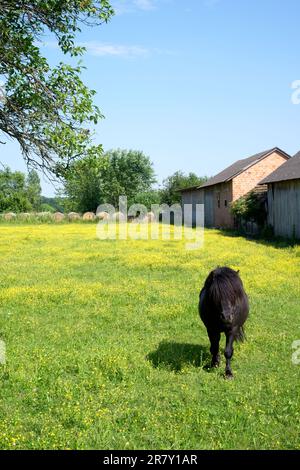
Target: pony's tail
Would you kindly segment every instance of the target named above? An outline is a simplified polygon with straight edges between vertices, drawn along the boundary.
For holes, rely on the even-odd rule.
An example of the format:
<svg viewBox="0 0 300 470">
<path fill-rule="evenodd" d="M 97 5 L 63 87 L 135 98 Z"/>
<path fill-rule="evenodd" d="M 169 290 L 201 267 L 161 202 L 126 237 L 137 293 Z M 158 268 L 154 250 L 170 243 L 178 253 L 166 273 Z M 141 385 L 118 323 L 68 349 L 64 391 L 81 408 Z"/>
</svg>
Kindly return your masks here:
<svg viewBox="0 0 300 470">
<path fill-rule="evenodd" d="M 238 331 L 235 337 L 236 341 L 239 342 L 244 342 L 246 340 L 246 336 L 243 326 L 241 326 Z"/>
</svg>

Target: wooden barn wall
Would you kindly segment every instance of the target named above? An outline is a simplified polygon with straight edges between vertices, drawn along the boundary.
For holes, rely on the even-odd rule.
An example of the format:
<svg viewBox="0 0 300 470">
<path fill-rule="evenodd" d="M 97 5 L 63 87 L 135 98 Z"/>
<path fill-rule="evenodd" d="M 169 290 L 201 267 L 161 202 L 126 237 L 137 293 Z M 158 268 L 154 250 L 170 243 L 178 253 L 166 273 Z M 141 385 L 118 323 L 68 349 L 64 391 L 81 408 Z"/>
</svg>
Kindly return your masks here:
<svg viewBox="0 0 300 470">
<path fill-rule="evenodd" d="M 275 235 L 290 238 L 296 237 L 300 239 L 300 180 L 292 180 L 288 181 L 275 183 L 269 185 L 268 192 L 268 223 L 273 226 Z"/>
<path fill-rule="evenodd" d="M 207 188 L 204 193 L 204 205 L 205 203 L 204 212 L 204 219 L 205 227 L 212 227 L 215 225 L 214 222 L 214 201 L 215 197 L 214 193 L 214 189 Z"/>
<path fill-rule="evenodd" d="M 196 204 L 204 204 L 204 191 L 199 189 L 196 190 L 188 191 L 182 193 L 182 206 L 184 210 L 184 204 L 192 204 L 193 206 L 192 221 L 193 227 L 196 223 Z"/>
</svg>

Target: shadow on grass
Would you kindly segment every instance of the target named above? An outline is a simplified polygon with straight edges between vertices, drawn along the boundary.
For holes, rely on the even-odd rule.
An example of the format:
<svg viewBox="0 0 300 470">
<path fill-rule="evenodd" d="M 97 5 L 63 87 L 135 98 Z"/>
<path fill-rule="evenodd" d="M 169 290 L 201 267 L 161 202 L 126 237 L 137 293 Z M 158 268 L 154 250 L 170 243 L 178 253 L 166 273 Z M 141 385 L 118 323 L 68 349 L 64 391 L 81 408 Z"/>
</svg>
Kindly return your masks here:
<svg viewBox="0 0 300 470">
<path fill-rule="evenodd" d="M 157 349 L 146 356 L 146 359 L 150 361 L 155 368 L 163 368 L 177 372 L 180 372 L 184 366 L 189 365 L 196 367 L 200 367 L 206 370 L 211 369 L 209 368 L 211 357 L 208 346 L 197 345 L 193 344 L 162 341 L 159 345 Z"/>
<path fill-rule="evenodd" d="M 218 229 L 219 234 L 225 237 L 237 238 L 241 237 L 245 239 L 254 243 L 259 244 L 266 246 L 271 246 L 278 249 L 291 248 L 295 246 L 300 244 L 300 240 L 294 239 L 288 239 L 280 237 L 275 237 L 271 239 L 266 239 L 261 236 L 248 235 L 241 232 L 235 231 L 234 230 Z"/>
</svg>

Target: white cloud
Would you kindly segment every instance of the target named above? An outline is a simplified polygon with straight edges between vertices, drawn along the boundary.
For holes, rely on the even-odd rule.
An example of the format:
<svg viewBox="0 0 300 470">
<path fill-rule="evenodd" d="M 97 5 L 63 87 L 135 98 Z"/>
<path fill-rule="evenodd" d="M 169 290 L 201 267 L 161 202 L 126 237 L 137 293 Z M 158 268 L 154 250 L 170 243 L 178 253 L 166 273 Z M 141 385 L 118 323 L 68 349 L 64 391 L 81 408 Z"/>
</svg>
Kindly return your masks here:
<svg viewBox="0 0 300 470">
<path fill-rule="evenodd" d="M 155 48 L 146 48 L 142 46 L 134 45 L 125 45 L 111 44 L 90 41 L 78 43 L 78 45 L 86 48 L 86 53 L 90 55 L 97 56 L 112 56 L 129 58 L 134 57 L 148 57 L 151 55 L 156 55 L 173 56 L 177 54 L 174 51 L 165 49 Z"/>
<path fill-rule="evenodd" d="M 75 46 L 85 47 L 87 55 L 102 57 L 106 56 L 110 56 L 128 58 L 156 56 L 158 55 L 171 56 L 177 55 L 175 51 L 166 49 L 156 48 L 147 48 L 143 46 L 137 45 L 130 45 L 118 44 L 104 43 L 96 41 L 86 41 L 84 42 L 78 42 Z M 41 42 L 39 46 L 55 49 L 59 49 L 57 42 L 53 41 L 48 41 L 46 42 Z"/>
<path fill-rule="evenodd" d="M 86 49 L 88 54 L 95 56 L 107 56 L 130 57 L 137 57 L 146 56 L 149 54 L 149 50 L 143 47 L 139 46 L 118 45 L 114 44 L 109 44 L 94 42 L 83 42 L 78 44 Z"/>
<path fill-rule="evenodd" d="M 88 41 L 84 42 L 80 42 L 75 45 L 86 48 L 86 54 L 94 56 L 104 56 L 127 57 L 127 58 L 134 57 L 143 57 L 147 56 L 152 52 L 160 53 L 160 51 L 155 50 L 151 50 L 141 46 L 135 45 L 127 45 L 115 44 L 103 43 L 95 41 Z M 58 43 L 53 41 L 49 41 L 47 42 L 41 43 L 42 46 L 55 49 L 58 49 Z"/>
</svg>

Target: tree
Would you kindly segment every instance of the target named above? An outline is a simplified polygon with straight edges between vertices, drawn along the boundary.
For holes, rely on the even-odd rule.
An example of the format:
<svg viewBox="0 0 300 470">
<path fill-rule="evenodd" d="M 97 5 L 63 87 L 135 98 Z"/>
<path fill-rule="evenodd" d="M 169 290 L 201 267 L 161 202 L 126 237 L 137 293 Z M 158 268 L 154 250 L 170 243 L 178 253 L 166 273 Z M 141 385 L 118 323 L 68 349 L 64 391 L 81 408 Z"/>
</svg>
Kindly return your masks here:
<svg viewBox="0 0 300 470">
<path fill-rule="evenodd" d="M 135 200 L 135 196 L 139 193 L 149 190 L 154 181 L 154 172 L 149 158 L 139 151 L 128 150 L 122 150 L 118 149 L 107 152 L 103 155 L 88 157 L 74 163 L 66 174 L 64 186 L 64 194 L 66 197 L 64 204 L 65 210 L 76 210 L 81 212 L 90 211 L 95 211 L 99 204 L 106 203 L 113 204 L 117 209 L 119 202 L 119 196 L 127 196 L 129 207 Z"/>
<path fill-rule="evenodd" d="M 0 212 L 5 212 L 9 211 L 18 212 L 25 212 L 30 211 L 32 207 L 28 198 L 27 191 L 26 180 L 25 175 L 21 172 L 17 171 L 13 173 L 7 166 L 2 170 L 0 170 Z"/>
<path fill-rule="evenodd" d="M 148 211 L 149 210 L 151 209 L 151 205 L 156 204 L 160 205 L 161 201 L 161 195 L 159 190 L 157 189 L 150 189 L 150 190 L 138 193 L 134 196 L 134 203 L 141 204 L 147 207 Z"/>
<path fill-rule="evenodd" d="M 177 171 L 163 181 L 163 187 L 161 190 L 161 202 L 170 205 L 181 202 L 181 195 L 178 190 L 189 187 L 195 186 L 199 186 L 208 180 L 206 176 L 202 177 L 198 177 L 196 174 L 191 172 L 186 176 L 182 171 Z"/>
<path fill-rule="evenodd" d="M 30 170 L 27 177 L 26 181 L 27 191 L 27 196 L 31 205 L 33 211 L 39 211 L 41 207 L 41 190 L 40 179 L 36 171 L 34 170 Z"/>
<path fill-rule="evenodd" d="M 99 152 L 101 146 L 93 147 L 90 126 L 93 122 L 95 125 L 102 116 L 99 109 L 92 104 L 95 91 L 87 89 L 80 77 L 83 67 L 80 62 L 74 66 L 61 62 L 52 68 L 40 51 L 39 44 L 44 33 L 49 32 L 53 34 L 61 51 L 73 57 L 83 55 L 84 48 L 75 46 L 75 38 L 82 25 L 99 25 L 109 20 L 113 12 L 108 0 L 22 0 L 15 2 L 8 0 L 1 0 L 0 19 L 0 76 L 5 81 L 4 90 L 0 94 L 0 129 L 5 135 L 18 141 L 27 164 L 56 176 L 62 176 L 73 160 Z"/>
<path fill-rule="evenodd" d="M 90 211 L 96 211 L 98 205 L 103 202 L 105 197 L 104 190 L 105 169 L 109 166 L 108 158 L 100 154 L 98 157 L 94 156 L 88 156 L 74 163 L 66 174 L 64 182 L 64 188 L 60 195 L 65 197 L 61 197 L 60 202 L 63 206 L 65 211 L 71 211 L 73 210 L 81 212 Z"/>
<path fill-rule="evenodd" d="M 59 211 L 59 212 L 63 211 L 63 208 L 59 201 L 57 197 L 51 197 L 41 196 L 41 210 L 45 210 L 42 208 L 48 206 L 48 207 L 47 211 L 54 212 Z M 49 207 L 53 208 L 50 211 Z"/>
<path fill-rule="evenodd" d="M 123 195 L 127 196 L 127 200 L 129 206 L 135 202 L 135 198 L 137 194 L 149 190 L 155 181 L 153 166 L 149 158 L 140 151 L 118 149 L 109 151 L 104 155 L 109 159 L 109 164 L 105 173 L 104 185 L 105 201 L 110 203 L 117 207 L 119 200 L 119 196 Z"/>
<path fill-rule="evenodd" d="M 41 212 L 47 212 L 54 213 L 55 211 L 55 210 L 52 205 L 46 203 L 42 203 L 40 207 Z"/>
</svg>

